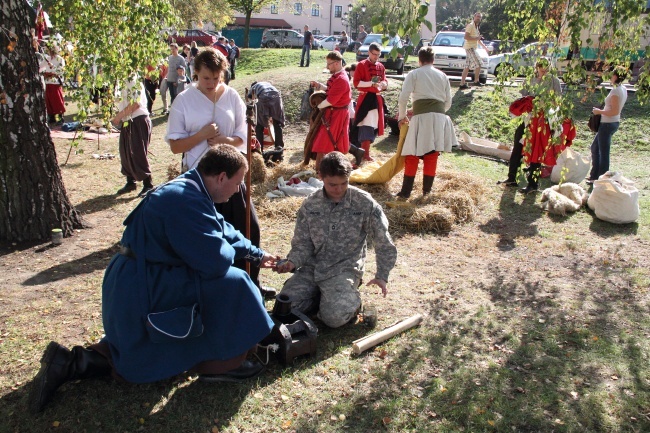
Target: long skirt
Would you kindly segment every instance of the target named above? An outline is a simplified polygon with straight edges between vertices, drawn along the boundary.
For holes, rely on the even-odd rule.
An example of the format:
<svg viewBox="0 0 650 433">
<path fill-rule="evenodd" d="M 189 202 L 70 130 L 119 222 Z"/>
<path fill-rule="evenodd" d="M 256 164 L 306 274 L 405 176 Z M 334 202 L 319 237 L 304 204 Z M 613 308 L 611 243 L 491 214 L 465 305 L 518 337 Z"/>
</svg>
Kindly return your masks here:
<svg viewBox="0 0 650 433">
<path fill-rule="evenodd" d="M 46 104 L 46 108 L 48 115 L 56 115 L 65 113 L 65 107 L 63 95 L 62 86 L 57 84 L 46 84 L 45 95 Z"/>
<path fill-rule="evenodd" d="M 147 157 L 148 146 L 150 142 L 152 126 L 148 115 L 141 115 L 130 120 L 127 125 L 122 127 L 119 140 L 119 149 L 122 167 L 121 172 L 123 175 L 131 178 L 137 181 L 142 181 L 151 175 L 151 169 Z"/>
</svg>

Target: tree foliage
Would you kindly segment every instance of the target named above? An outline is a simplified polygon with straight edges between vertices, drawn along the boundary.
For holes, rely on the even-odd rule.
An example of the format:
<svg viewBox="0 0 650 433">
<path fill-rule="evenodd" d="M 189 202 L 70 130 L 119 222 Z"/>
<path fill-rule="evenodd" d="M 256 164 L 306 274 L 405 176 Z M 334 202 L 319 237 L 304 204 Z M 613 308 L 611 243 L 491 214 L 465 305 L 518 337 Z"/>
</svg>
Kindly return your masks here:
<svg viewBox="0 0 650 433">
<path fill-rule="evenodd" d="M 208 22 L 212 22 L 218 30 L 224 27 L 231 19 L 232 12 L 228 0 L 194 0 L 190 1 L 184 1 L 174 2 L 174 8 L 178 17 L 179 21 L 183 27 L 188 29 L 196 27 L 202 27 L 202 23 Z"/>
<path fill-rule="evenodd" d="M 78 120 L 82 121 L 97 109 L 89 96 L 100 90 L 102 94 L 102 117 L 108 122 L 114 99 L 116 87 L 126 82 L 135 73 L 144 74 L 148 65 L 156 66 L 163 58 L 168 57 L 168 49 L 163 30 L 176 24 L 176 15 L 168 0 L 143 0 L 139 2 L 133 2 L 126 0 L 100 0 L 93 2 L 82 0 L 58 0 L 49 14 L 53 24 L 62 35 L 66 56 L 66 71 L 69 79 L 78 81 L 79 85 L 76 89 L 69 89 L 69 96 L 77 102 L 79 111 Z"/>
<path fill-rule="evenodd" d="M 244 42 L 243 47 L 248 49 L 249 45 L 249 37 L 250 21 L 252 13 L 257 12 L 261 10 L 263 6 L 268 5 L 274 2 L 274 0 L 228 0 L 228 2 L 232 8 L 236 11 L 245 14 Z"/>
<path fill-rule="evenodd" d="M 565 71 L 563 77 L 569 84 L 587 82 L 586 88 L 576 88 L 576 92 L 593 92 L 596 85 L 603 79 L 607 79 L 610 71 L 616 66 L 630 67 L 641 51 L 645 50 L 645 56 L 650 55 L 647 45 L 650 29 L 650 17 L 646 12 L 647 0 L 588 1 L 580 0 L 506 0 L 506 13 L 507 17 L 500 35 L 502 39 L 510 39 L 518 43 L 533 40 L 553 42 L 554 47 L 549 53 Z M 648 100 L 650 92 L 650 79 L 647 64 L 645 70 L 640 77 L 638 87 L 637 96 L 642 103 Z M 595 60 L 587 62 L 582 56 L 586 52 L 595 53 Z M 563 106 L 568 112 L 573 107 Z M 533 71 L 529 70 L 527 74 L 532 75 Z"/>
</svg>

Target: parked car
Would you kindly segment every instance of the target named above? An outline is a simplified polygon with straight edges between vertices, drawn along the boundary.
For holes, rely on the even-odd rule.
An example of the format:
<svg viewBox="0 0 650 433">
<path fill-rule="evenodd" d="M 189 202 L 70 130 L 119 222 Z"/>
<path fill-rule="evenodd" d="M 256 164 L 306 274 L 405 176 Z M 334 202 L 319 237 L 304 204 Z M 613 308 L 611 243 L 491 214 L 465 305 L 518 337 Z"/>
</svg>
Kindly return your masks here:
<svg viewBox="0 0 650 433">
<path fill-rule="evenodd" d="M 378 43 L 381 47 L 381 53 L 379 61 L 383 64 L 386 69 L 396 71 L 398 75 L 402 75 L 404 70 L 404 57 L 400 54 L 394 59 L 389 55 L 394 47 L 389 47 L 383 46 L 382 41 L 383 34 L 368 34 L 362 46 L 357 50 L 356 57 L 357 62 L 364 60 L 368 57 L 368 53 L 369 45 L 374 42 Z"/>
<path fill-rule="evenodd" d="M 287 48 L 301 48 L 303 45 L 304 35 L 294 30 L 280 29 L 271 29 L 265 31 L 262 37 L 261 47 L 266 48 L 276 48 L 280 47 Z M 315 37 L 312 45 L 312 49 L 316 49 L 320 48 L 320 42 Z"/>
<path fill-rule="evenodd" d="M 545 43 L 536 42 L 527 45 L 514 52 L 505 53 L 489 56 L 488 73 L 497 75 L 506 68 L 514 68 L 515 72 L 519 71 L 519 75 L 522 75 L 524 67 L 533 67 L 538 59 L 543 56 L 548 56 L 553 46 L 552 42 Z M 550 61 L 554 67 L 556 58 L 552 57 Z"/>
<path fill-rule="evenodd" d="M 427 46 L 431 45 L 432 39 L 428 38 L 421 38 L 418 43 L 413 49 L 412 54 L 416 56 L 417 56 L 419 51 L 423 46 Z"/>
<path fill-rule="evenodd" d="M 197 46 L 211 46 L 217 41 L 217 37 L 212 34 L 206 32 L 202 30 L 196 29 L 192 29 L 190 30 L 181 30 L 174 33 L 168 37 L 168 43 L 176 42 L 180 46 L 185 44 L 190 45 L 192 41 L 196 41 Z"/>
<path fill-rule="evenodd" d="M 448 75 L 455 76 L 461 76 L 466 63 L 466 50 L 463 48 L 465 32 L 449 31 L 439 31 L 431 44 L 434 48 L 435 55 L 434 62 L 434 66 Z M 487 80 L 488 60 L 488 53 L 479 45 L 477 52 L 481 62 L 481 67 L 479 75 L 479 81 L 484 84 Z M 474 72 L 470 69 L 469 76 L 473 79 Z"/>
<path fill-rule="evenodd" d="M 340 37 L 335 35 L 331 35 L 324 38 L 319 41 L 322 48 L 329 51 L 333 51 L 338 44 L 340 40 Z"/>
</svg>

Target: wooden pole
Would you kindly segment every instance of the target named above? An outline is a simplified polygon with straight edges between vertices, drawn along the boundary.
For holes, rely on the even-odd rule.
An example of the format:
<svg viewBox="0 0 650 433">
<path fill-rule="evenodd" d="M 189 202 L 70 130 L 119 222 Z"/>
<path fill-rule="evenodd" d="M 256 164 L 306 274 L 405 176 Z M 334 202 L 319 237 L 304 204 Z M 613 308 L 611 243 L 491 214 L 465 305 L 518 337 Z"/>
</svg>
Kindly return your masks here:
<svg viewBox="0 0 650 433">
<path fill-rule="evenodd" d="M 255 110 L 256 106 L 256 99 L 254 94 L 251 99 L 246 98 L 247 137 L 246 152 L 247 161 L 249 169 L 248 170 L 245 178 L 246 190 L 246 201 L 245 236 L 249 240 L 251 236 L 251 183 L 252 145 L 252 136 L 257 118 Z M 247 260 L 246 265 L 246 271 L 250 276 L 250 264 Z M 248 95 L 248 88 L 245 89 L 245 94 Z"/>
<path fill-rule="evenodd" d="M 353 342 L 353 353 L 357 355 L 385 341 L 402 332 L 418 325 L 423 320 L 423 316 L 421 314 L 417 314 L 381 331 L 362 338 Z"/>
</svg>

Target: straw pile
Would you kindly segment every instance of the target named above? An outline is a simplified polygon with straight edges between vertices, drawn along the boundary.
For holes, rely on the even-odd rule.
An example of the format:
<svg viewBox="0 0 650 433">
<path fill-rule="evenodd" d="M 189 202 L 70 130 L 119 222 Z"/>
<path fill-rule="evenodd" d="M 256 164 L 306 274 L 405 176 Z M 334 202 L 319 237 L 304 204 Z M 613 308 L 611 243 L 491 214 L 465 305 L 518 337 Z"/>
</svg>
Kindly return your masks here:
<svg viewBox="0 0 650 433">
<path fill-rule="evenodd" d="M 251 183 L 256 184 L 264 183 L 266 179 L 266 169 L 264 159 L 261 153 L 257 152 L 252 152 L 251 157 L 251 164 L 250 168 L 251 174 Z"/>
<path fill-rule="evenodd" d="M 487 191 L 479 179 L 465 173 L 446 171 L 440 170 L 437 175 L 431 193 L 425 196 L 421 196 L 421 180 L 417 181 L 410 199 L 395 206 L 389 206 L 385 211 L 393 229 L 419 233 L 426 232 L 448 232 L 452 230 L 454 225 L 467 223 L 473 221 L 476 217 Z M 390 183 L 390 189 L 396 192 L 401 189 L 402 176 L 396 176 Z M 392 203 L 392 199 L 387 197 L 386 200 Z M 380 196 L 375 198 L 380 200 Z"/>
<path fill-rule="evenodd" d="M 174 179 L 181 174 L 181 166 L 180 162 L 173 162 L 175 163 L 170 163 L 167 168 L 167 176 L 168 180 L 170 180 Z"/>
<path fill-rule="evenodd" d="M 266 180 L 262 184 L 257 186 L 254 191 L 254 200 L 257 212 L 259 218 L 272 219 L 276 222 L 295 223 L 297 212 L 302 204 L 304 197 L 289 197 L 270 199 L 266 197 L 266 193 L 276 189 L 278 178 L 282 177 L 287 181 L 294 175 L 303 171 L 307 171 L 308 168 L 300 164 L 292 164 L 283 162 L 271 168 L 265 168 L 266 172 Z M 316 176 L 312 169 L 311 173 L 307 173 L 299 177 L 306 182 L 310 177 Z"/>
</svg>

